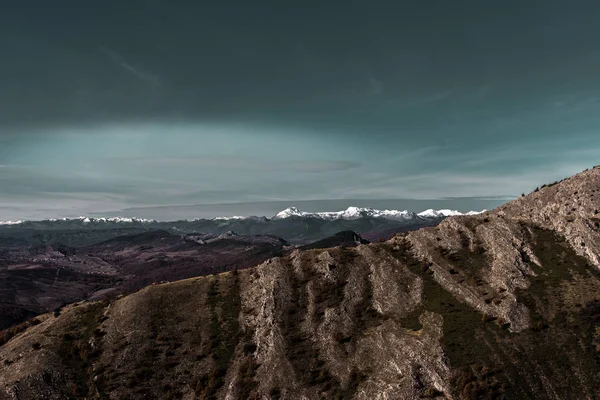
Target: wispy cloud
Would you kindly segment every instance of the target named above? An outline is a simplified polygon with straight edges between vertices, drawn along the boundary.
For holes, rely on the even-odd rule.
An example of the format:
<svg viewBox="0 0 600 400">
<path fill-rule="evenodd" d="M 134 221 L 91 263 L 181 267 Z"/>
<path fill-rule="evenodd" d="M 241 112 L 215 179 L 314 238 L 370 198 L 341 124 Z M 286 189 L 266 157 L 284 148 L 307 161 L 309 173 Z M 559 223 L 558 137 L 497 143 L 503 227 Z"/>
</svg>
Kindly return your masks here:
<svg viewBox="0 0 600 400">
<path fill-rule="evenodd" d="M 108 48 L 104 47 L 100 47 L 99 50 L 104 53 L 108 55 L 113 62 L 132 74 L 143 80 L 148 82 L 154 85 L 158 85 L 162 82 L 158 76 L 142 71 L 131 64 L 122 56 L 116 52 Z"/>
<path fill-rule="evenodd" d="M 199 156 L 197 157 L 170 157 L 152 158 L 148 157 L 130 158 L 121 158 L 99 159 L 95 162 L 107 162 L 116 163 L 121 167 L 124 165 L 134 166 L 155 167 L 172 167 L 176 168 L 187 167 L 196 167 L 215 168 L 223 170 L 237 169 L 241 169 L 245 171 L 287 171 L 311 173 L 321 173 L 335 171 L 344 171 L 360 167 L 361 163 L 349 160 L 308 160 L 269 162 L 246 157 L 213 157 Z"/>
<path fill-rule="evenodd" d="M 379 180 L 373 179 L 363 184 L 359 187 L 341 184 L 332 189 L 338 198 L 402 198 L 425 199 L 437 199 L 453 197 L 504 198 L 514 198 L 523 192 L 527 193 L 543 183 L 547 183 L 570 176 L 590 166 L 583 162 L 576 163 L 567 162 L 562 164 L 546 165 L 531 168 L 518 174 L 506 172 L 492 172 L 476 169 L 467 172 L 449 171 L 439 171 L 384 178 Z"/>
<path fill-rule="evenodd" d="M 299 172 L 316 173 L 335 171 L 343 171 L 353 169 L 358 167 L 362 164 L 354 161 L 295 161 L 291 162 L 287 162 L 275 163 L 274 167 L 278 166 Z"/>
<path fill-rule="evenodd" d="M 420 96 L 410 99 L 405 103 L 404 107 L 418 107 L 432 103 L 442 101 L 450 97 L 454 93 L 454 89 L 447 89 Z"/>
</svg>

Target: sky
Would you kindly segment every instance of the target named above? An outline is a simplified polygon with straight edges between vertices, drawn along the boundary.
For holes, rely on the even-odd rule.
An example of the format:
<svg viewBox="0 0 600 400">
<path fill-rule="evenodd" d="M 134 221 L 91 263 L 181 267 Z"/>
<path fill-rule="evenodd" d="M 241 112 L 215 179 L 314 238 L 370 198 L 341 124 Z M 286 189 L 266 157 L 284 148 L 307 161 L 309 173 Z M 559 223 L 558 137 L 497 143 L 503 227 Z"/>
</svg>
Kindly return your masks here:
<svg viewBox="0 0 600 400">
<path fill-rule="evenodd" d="M 600 2 L 583 0 L 325 1 L 252 1 L 240 0 L 202 1 L 148 0 L 112 1 L 25 0 L 1 7 L 0 22 L 0 220 L 128 213 L 168 206 L 276 202 L 282 204 L 308 200 L 341 199 L 360 201 L 391 199 L 457 199 L 456 209 L 471 207 L 470 198 L 486 199 L 499 203 L 600 163 Z"/>
</svg>

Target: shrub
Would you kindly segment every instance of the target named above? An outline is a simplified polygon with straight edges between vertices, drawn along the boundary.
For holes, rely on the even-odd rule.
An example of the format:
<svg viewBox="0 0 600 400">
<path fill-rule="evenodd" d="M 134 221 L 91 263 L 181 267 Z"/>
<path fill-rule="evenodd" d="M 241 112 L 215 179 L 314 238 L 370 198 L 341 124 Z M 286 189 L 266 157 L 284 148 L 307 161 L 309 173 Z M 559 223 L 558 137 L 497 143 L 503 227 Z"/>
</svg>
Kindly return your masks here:
<svg viewBox="0 0 600 400">
<path fill-rule="evenodd" d="M 430 398 L 438 397 L 439 396 L 443 394 L 443 393 L 438 390 L 435 387 L 431 386 L 430 386 L 424 391 L 423 396 L 423 397 Z"/>
</svg>

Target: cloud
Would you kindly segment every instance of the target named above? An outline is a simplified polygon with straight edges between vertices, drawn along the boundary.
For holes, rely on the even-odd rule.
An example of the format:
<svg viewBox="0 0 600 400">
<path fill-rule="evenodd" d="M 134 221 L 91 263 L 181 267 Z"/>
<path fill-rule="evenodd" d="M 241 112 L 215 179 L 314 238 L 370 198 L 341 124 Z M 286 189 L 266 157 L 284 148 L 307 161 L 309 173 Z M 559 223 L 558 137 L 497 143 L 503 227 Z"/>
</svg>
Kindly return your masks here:
<svg viewBox="0 0 600 400">
<path fill-rule="evenodd" d="M 110 57 L 113 62 L 132 74 L 145 81 L 149 82 L 154 85 L 158 85 L 162 82 L 159 77 L 148 73 L 140 71 L 139 69 L 134 67 L 129 63 L 121 55 L 110 49 L 104 47 L 100 47 L 100 51 L 106 54 Z"/>
<path fill-rule="evenodd" d="M 271 163 L 275 167 L 279 166 L 285 169 L 289 169 L 291 171 L 313 173 L 320 173 L 334 171 L 344 171 L 360 167 L 361 163 L 350 161 L 297 161 L 293 162 Z"/>
<path fill-rule="evenodd" d="M 466 197 L 511 199 L 522 193 L 529 193 L 537 186 L 567 177 L 582 171 L 591 165 L 581 162 L 568 162 L 563 164 L 556 164 L 552 166 L 546 164 L 537 166 L 516 174 L 506 171 L 491 172 L 480 169 L 473 169 L 469 171 L 440 171 L 392 177 L 365 182 L 358 187 L 351 185 L 346 186 L 338 185 L 332 189 L 337 198 L 396 198 L 429 199 L 462 198 Z"/>
<path fill-rule="evenodd" d="M 275 161 L 273 162 L 263 161 L 250 157 L 234 157 L 230 156 L 216 157 L 199 156 L 195 157 L 161 157 L 157 158 L 151 157 L 99 159 L 95 162 L 105 162 L 116 163 L 120 166 L 131 165 L 143 167 L 170 167 L 174 168 L 191 167 L 217 168 L 223 170 L 266 171 L 283 171 L 307 173 L 321 173 L 337 171 L 344 171 L 360 167 L 361 163 L 349 160 L 313 160 L 291 161 Z"/>
</svg>

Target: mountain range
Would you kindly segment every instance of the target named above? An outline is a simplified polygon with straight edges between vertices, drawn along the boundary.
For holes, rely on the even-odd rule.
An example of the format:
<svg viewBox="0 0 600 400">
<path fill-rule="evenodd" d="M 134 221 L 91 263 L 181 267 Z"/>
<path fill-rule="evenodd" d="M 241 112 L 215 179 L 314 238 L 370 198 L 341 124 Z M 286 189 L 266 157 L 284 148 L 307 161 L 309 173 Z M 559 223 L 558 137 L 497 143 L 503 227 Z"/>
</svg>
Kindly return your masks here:
<svg viewBox="0 0 600 400">
<path fill-rule="evenodd" d="M 0 348 L 0 398 L 21 399 L 53 398 L 140 399 L 322 399 L 595 399 L 600 391 L 600 168 L 596 167 L 538 190 L 483 214 L 449 216 L 436 225 L 398 234 L 388 240 L 367 244 L 351 234 L 340 235 L 357 243 L 353 246 L 298 248 L 250 268 L 148 286 L 126 296 L 71 304 L 3 332 L 4 343 Z"/>
<path fill-rule="evenodd" d="M 131 218 L 95 218 L 57 219 L 42 221 L 29 221 L 0 225 L 0 329 L 5 329 L 42 313 L 53 311 L 64 305 L 82 300 L 109 299 L 121 294 L 129 293 L 156 282 L 171 281 L 255 266 L 272 257 L 288 254 L 296 248 L 321 248 L 341 245 L 350 246 L 391 237 L 397 232 L 411 230 L 439 223 L 449 211 L 428 212 L 423 217 L 404 211 L 383 211 L 353 207 L 341 212 L 308 214 L 292 208 L 283 211 L 271 219 L 255 217 L 229 217 L 169 222 Z M 368 230 L 363 237 L 350 228 Z M 292 243 L 274 235 L 278 233 L 292 239 Z M 234 233 L 233 228 L 248 234 Z"/>
<path fill-rule="evenodd" d="M 38 221 L 7 221 L 0 223 L 0 242 L 20 240 L 32 244 L 46 244 L 59 243 L 70 246 L 81 246 L 95 243 L 125 234 L 141 233 L 156 230 L 164 230 L 175 234 L 200 233 L 222 234 L 233 231 L 241 235 L 274 235 L 280 237 L 293 244 L 305 244 L 328 237 L 344 230 L 350 230 L 364 234 L 375 239 L 388 238 L 396 232 L 416 229 L 437 224 L 444 218 L 451 215 L 462 215 L 458 211 L 448 210 L 428 210 L 418 214 L 413 212 L 352 207 L 338 212 L 307 213 L 291 206 L 271 218 L 253 216 L 245 217 L 239 216 L 184 220 L 166 222 L 146 219 L 118 217 L 106 218 L 96 218 L 88 217 L 53 219 Z M 385 233 L 382 237 L 377 236 L 380 231 Z"/>
</svg>

